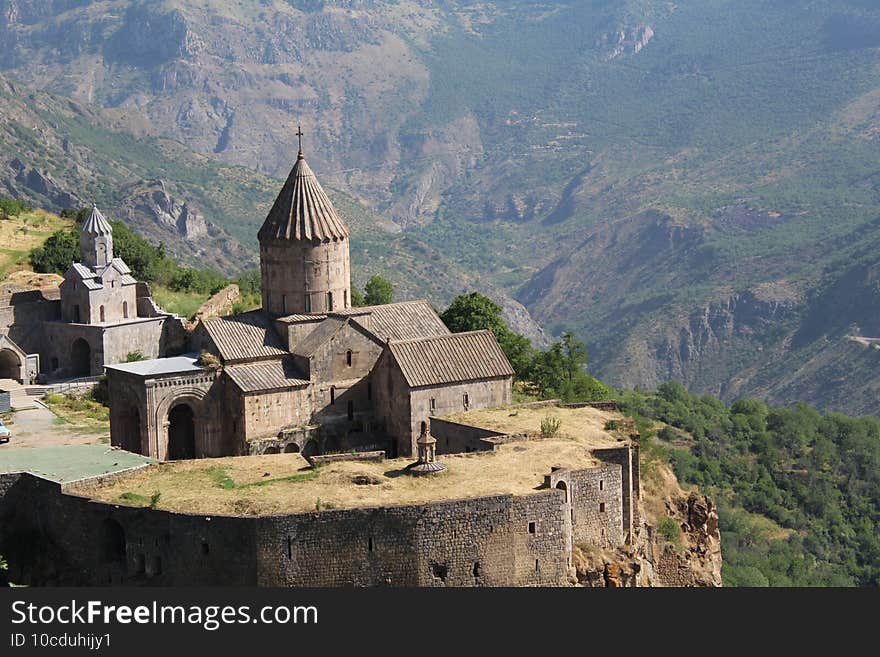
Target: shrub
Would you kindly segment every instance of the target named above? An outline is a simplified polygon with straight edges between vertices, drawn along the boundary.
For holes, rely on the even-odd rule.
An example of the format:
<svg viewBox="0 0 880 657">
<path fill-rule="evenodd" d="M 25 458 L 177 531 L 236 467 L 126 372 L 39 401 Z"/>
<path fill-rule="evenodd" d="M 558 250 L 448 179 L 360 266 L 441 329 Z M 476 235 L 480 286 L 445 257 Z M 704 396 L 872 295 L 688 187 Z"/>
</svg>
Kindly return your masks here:
<svg viewBox="0 0 880 657">
<path fill-rule="evenodd" d="M 607 420 L 604 425 L 604 430 L 609 431 L 617 431 L 620 427 L 620 423 L 616 420 Z"/>
<path fill-rule="evenodd" d="M 668 441 L 673 441 L 678 437 L 678 433 L 669 425 L 665 426 L 659 431 L 658 436 L 661 440 Z"/>
<path fill-rule="evenodd" d="M 558 433 L 562 422 L 557 418 L 547 416 L 542 419 L 540 427 L 540 434 L 542 438 L 547 439 L 555 437 Z"/>
<path fill-rule="evenodd" d="M 141 351 L 133 351 L 126 354 L 125 361 L 126 363 L 142 361 L 146 359 Z"/>
<path fill-rule="evenodd" d="M 673 517 L 662 517 L 657 524 L 657 528 L 660 535 L 668 542 L 680 548 L 682 542 L 681 535 L 681 529 Z"/>
<path fill-rule="evenodd" d="M 154 509 L 157 508 L 159 502 L 161 497 L 161 491 L 155 491 L 150 498 L 150 507 Z"/>
</svg>

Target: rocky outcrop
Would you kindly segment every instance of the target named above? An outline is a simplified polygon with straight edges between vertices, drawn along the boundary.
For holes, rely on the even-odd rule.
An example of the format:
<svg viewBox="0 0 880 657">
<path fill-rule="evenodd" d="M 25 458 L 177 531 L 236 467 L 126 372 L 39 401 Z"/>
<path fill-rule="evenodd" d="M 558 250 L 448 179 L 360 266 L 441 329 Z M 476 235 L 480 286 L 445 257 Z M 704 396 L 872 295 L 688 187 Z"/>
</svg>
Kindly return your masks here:
<svg viewBox="0 0 880 657">
<path fill-rule="evenodd" d="M 164 181 L 156 180 L 147 184 L 147 188 L 138 190 L 125 198 L 120 206 L 132 222 L 135 214 L 147 215 L 158 224 L 187 240 L 191 241 L 207 235 L 209 231 L 209 226 L 203 215 L 193 208 L 185 201 L 179 201 L 168 193 Z"/>
<path fill-rule="evenodd" d="M 205 44 L 199 35 L 191 29 L 184 14 L 179 10 L 163 13 L 148 5 L 134 5 L 126 11 L 121 27 L 117 30 L 105 49 L 105 57 L 112 60 L 143 66 L 153 66 L 177 58 L 191 59 L 204 49 Z"/>
<path fill-rule="evenodd" d="M 637 54 L 647 45 L 654 35 L 654 31 L 650 25 L 640 24 L 635 26 L 626 26 L 614 32 L 603 34 L 597 45 L 602 51 L 604 60 L 609 61 L 627 53 L 632 54 Z"/>
<path fill-rule="evenodd" d="M 672 543 L 658 531 L 655 524 L 643 521 L 635 533 L 632 543 L 614 550 L 598 550 L 590 546 L 577 546 L 573 548 L 572 563 L 577 584 L 586 587 L 722 587 L 721 568 L 722 564 L 721 543 L 716 507 L 708 497 L 694 493 L 666 501 L 667 517 L 673 518 L 682 532 L 678 541 Z"/>
<path fill-rule="evenodd" d="M 47 172 L 41 171 L 34 167 L 28 167 L 18 158 L 14 158 L 9 164 L 9 168 L 13 173 L 15 183 L 25 188 L 30 193 L 46 199 L 51 203 L 62 208 L 73 207 L 84 205 L 77 195 L 65 189 Z M 15 194 L 20 197 L 23 194 Z"/>
</svg>

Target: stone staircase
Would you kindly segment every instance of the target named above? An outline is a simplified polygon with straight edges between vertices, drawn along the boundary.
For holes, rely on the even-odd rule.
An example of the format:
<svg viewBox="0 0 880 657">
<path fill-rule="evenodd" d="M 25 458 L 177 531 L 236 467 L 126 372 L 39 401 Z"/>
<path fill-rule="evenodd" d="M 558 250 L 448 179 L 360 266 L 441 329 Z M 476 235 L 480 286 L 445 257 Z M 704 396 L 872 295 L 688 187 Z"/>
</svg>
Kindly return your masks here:
<svg viewBox="0 0 880 657">
<path fill-rule="evenodd" d="M 41 386 L 24 386 L 16 381 L 11 379 L 0 379 L 0 390 L 6 391 L 10 393 L 10 403 L 12 408 L 16 410 L 22 410 L 35 408 L 39 407 L 38 398 L 45 394 L 45 387 Z"/>
</svg>

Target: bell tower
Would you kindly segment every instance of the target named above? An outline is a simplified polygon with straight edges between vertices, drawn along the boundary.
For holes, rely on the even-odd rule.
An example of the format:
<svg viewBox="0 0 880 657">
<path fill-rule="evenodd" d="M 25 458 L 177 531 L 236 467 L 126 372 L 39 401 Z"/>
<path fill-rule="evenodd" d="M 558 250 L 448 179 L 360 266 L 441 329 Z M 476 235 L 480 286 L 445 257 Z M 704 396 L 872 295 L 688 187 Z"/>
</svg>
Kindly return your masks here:
<svg viewBox="0 0 880 657">
<path fill-rule="evenodd" d="M 88 267 L 94 269 L 104 267 L 113 260 L 113 251 L 112 228 L 95 204 L 89 216 L 80 228 L 79 242 L 81 262 Z"/>
</svg>

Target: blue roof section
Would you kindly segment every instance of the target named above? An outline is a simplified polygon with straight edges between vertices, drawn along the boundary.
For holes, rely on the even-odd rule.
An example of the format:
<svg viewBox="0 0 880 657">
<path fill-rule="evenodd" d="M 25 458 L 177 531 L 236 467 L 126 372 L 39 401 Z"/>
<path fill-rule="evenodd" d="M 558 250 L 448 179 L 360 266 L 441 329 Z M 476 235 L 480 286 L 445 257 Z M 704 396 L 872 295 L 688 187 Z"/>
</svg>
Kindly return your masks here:
<svg viewBox="0 0 880 657">
<path fill-rule="evenodd" d="M 106 365 L 105 368 L 124 372 L 145 377 L 169 374 L 205 371 L 196 362 L 198 358 L 198 354 L 194 352 L 180 356 Z"/>
</svg>

